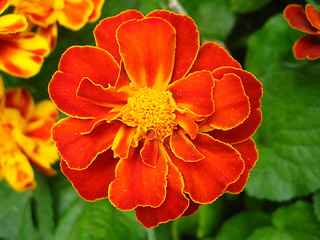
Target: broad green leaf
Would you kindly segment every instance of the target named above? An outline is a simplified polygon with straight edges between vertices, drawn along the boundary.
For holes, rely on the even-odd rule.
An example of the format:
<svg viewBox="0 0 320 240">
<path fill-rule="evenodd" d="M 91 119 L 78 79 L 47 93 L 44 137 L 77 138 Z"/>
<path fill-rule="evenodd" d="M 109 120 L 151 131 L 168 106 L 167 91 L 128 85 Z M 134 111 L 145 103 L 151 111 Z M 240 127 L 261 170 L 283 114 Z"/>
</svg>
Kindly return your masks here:
<svg viewBox="0 0 320 240">
<path fill-rule="evenodd" d="M 319 190 L 315 192 L 313 196 L 313 203 L 314 209 L 318 222 L 320 222 L 320 190 Z"/>
<path fill-rule="evenodd" d="M 257 228 L 262 226 L 269 225 L 271 218 L 270 214 L 260 211 L 250 211 L 246 212 L 242 212 L 232 217 L 226 221 L 224 223 L 220 230 L 214 239 L 217 240 L 246 240 L 249 235 Z"/>
<path fill-rule="evenodd" d="M 273 213 L 272 220 L 273 225 L 260 228 L 255 231 L 247 240 L 299 240 L 305 239 L 312 240 L 320 240 L 320 225 L 317 221 L 310 203 L 299 201 L 292 205 L 285 207 L 280 208 Z"/>
<path fill-rule="evenodd" d="M 244 14 L 245 13 L 249 13 L 258 10 L 263 7 L 267 4 L 273 0 L 262 0 L 258 1 L 254 0 L 230 0 L 231 4 L 231 10 L 235 12 L 236 13 Z"/>
</svg>

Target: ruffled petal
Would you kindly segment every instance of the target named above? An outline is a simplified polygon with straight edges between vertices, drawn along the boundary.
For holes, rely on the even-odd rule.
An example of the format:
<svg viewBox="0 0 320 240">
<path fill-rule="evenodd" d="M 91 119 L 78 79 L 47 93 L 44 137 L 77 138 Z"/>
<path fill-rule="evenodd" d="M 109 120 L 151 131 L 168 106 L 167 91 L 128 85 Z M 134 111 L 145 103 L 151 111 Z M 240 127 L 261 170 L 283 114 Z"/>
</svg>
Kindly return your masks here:
<svg viewBox="0 0 320 240">
<path fill-rule="evenodd" d="M 194 139 L 195 138 L 199 128 L 197 123 L 195 122 L 198 121 L 203 120 L 203 117 L 196 116 L 190 112 L 181 113 L 177 111 L 175 113 L 176 117 L 175 121 L 182 129 L 187 132 L 192 139 Z"/>
<path fill-rule="evenodd" d="M 307 4 L 305 8 L 305 11 L 307 18 L 312 26 L 320 30 L 320 11 L 319 11 L 312 6 L 311 4 Z"/>
<path fill-rule="evenodd" d="M 185 217 L 190 216 L 197 212 L 199 209 L 201 205 L 201 204 L 196 203 L 190 199 L 189 195 L 187 195 L 187 196 L 189 200 L 189 204 L 188 208 L 187 208 L 182 216 Z"/>
<path fill-rule="evenodd" d="M 154 139 L 150 140 L 149 139 L 145 139 L 145 141 L 140 153 L 141 158 L 143 162 L 147 165 L 152 167 L 156 167 L 158 158 L 159 150 L 159 141 L 158 139 Z"/>
<path fill-rule="evenodd" d="M 24 78 L 28 78 L 33 76 L 39 72 L 43 62 L 44 58 L 49 51 L 49 47 L 44 39 L 40 36 L 36 34 L 32 33 L 26 34 L 16 34 L 4 35 L 0 37 L 0 44 L 1 48 L 0 55 L 0 70 L 8 73 L 12 75 Z"/>
<path fill-rule="evenodd" d="M 198 116 L 207 116 L 213 113 L 214 109 L 213 94 L 214 81 L 212 76 L 209 71 L 203 71 L 190 74 L 185 78 L 178 80 L 171 84 L 169 86 L 168 90 L 172 92 L 174 100 L 177 104 L 177 106 L 189 110 L 193 113 Z"/>
<path fill-rule="evenodd" d="M 6 92 L 5 99 L 5 106 L 8 108 L 12 108 L 16 109 L 20 112 L 21 116 L 27 120 L 31 118 L 31 117 L 34 112 L 35 107 L 33 98 L 32 97 L 29 92 L 26 89 L 19 87 L 10 89 Z"/>
<path fill-rule="evenodd" d="M 70 47 L 62 56 L 60 60 L 59 69 L 54 75 L 49 84 L 49 93 L 51 98 L 60 110 L 72 116 L 88 118 L 105 114 L 108 110 L 108 108 L 96 105 L 89 102 L 88 101 L 77 96 L 77 91 L 80 81 L 85 77 L 89 78 L 93 83 L 98 84 L 104 87 L 108 87 L 110 85 L 114 85 L 118 76 L 119 66 L 110 54 L 102 49 L 87 46 L 83 47 Z"/>
<path fill-rule="evenodd" d="M 160 90 L 165 90 L 171 79 L 174 64 L 176 36 L 174 28 L 165 20 L 158 18 L 147 18 L 140 20 L 131 20 L 124 23 L 117 29 L 116 37 L 119 44 L 119 50 L 123 60 L 126 71 L 132 83 L 134 88 L 141 88 L 145 87 L 156 88 Z"/>
<path fill-rule="evenodd" d="M 137 218 L 146 228 L 150 228 L 158 226 L 160 223 L 164 223 L 176 219 L 182 215 L 189 206 L 189 202 L 188 198 L 184 195 L 183 191 L 184 185 L 183 180 L 181 174 L 173 164 L 169 162 L 169 170 L 167 178 L 168 183 L 167 188 L 167 192 L 165 200 L 160 206 L 156 208 L 148 207 L 138 207 L 135 209 Z"/>
<path fill-rule="evenodd" d="M 61 169 L 64 174 L 69 180 L 77 191 L 81 197 L 88 201 L 92 201 L 108 197 L 108 188 L 110 183 L 114 180 L 115 176 L 115 168 L 119 160 L 113 158 L 113 151 L 107 150 L 96 157 L 96 158 L 88 168 L 82 170 L 78 170 L 70 169 L 67 164 L 62 158 L 61 163 Z"/>
<path fill-rule="evenodd" d="M 134 127 L 130 127 L 124 124 L 124 125 L 120 126 L 122 127 L 118 130 L 117 134 L 114 138 L 112 145 L 112 149 L 114 152 L 114 157 L 127 158 L 129 153 L 130 148 L 135 134 L 136 132 L 136 128 Z"/>
<path fill-rule="evenodd" d="M 58 33 L 58 28 L 56 23 L 55 23 L 45 27 L 38 27 L 37 32 L 38 34 L 46 40 L 48 45 L 50 49 L 50 51 L 53 51 L 55 48 L 57 43 Z"/>
<path fill-rule="evenodd" d="M 238 68 L 241 68 L 241 65 L 222 47 L 218 44 L 213 42 L 205 42 L 201 47 L 199 53 L 195 62 L 190 72 L 200 71 L 203 70 L 207 70 L 212 71 L 220 67 L 227 66 Z"/>
<path fill-rule="evenodd" d="M 109 198 L 111 203 L 117 208 L 121 210 L 132 210 L 139 206 L 144 206 L 157 207 L 161 205 L 165 199 L 166 195 L 167 180 L 166 180 L 168 169 L 167 160 L 165 156 L 164 150 L 159 150 L 159 152 L 156 166 L 152 167 L 144 164 L 140 156 L 140 147 L 135 148 L 131 148 L 127 159 L 121 159 L 116 168 L 116 179 L 110 184 L 109 191 Z"/>
<path fill-rule="evenodd" d="M 231 184 L 227 187 L 226 191 L 232 193 L 238 193 L 242 191 L 243 191 L 249 177 L 250 172 L 253 167 L 258 159 L 258 152 L 252 139 L 248 139 L 248 140 L 242 143 L 234 145 L 233 146 L 240 154 L 242 158 L 245 162 L 245 168 L 239 179 L 235 182 Z"/>
<path fill-rule="evenodd" d="M 90 121 L 91 120 L 82 120 L 71 118 L 65 118 L 57 123 L 52 130 L 52 137 L 55 142 L 58 149 L 62 158 L 67 162 L 69 168 L 79 170 L 87 168 L 94 160 L 96 156 L 111 147 L 112 142 L 122 124 L 113 123 L 113 124 L 104 122 L 106 123 L 101 124 L 93 129 L 90 133 L 86 134 L 82 134 L 82 132 Z"/>
<path fill-rule="evenodd" d="M 307 58 L 312 60 L 316 59 L 320 57 L 320 39 L 315 35 L 306 35 L 297 40 L 293 47 L 294 54 L 296 59 L 303 59 Z"/>
<path fill-rule="evenodd" d="M 245 93 L 240 77 L 234 74 L 225 74 L 221 80 L 217 81 L 214 90 L 213 94 L 213 98 L 215 105 L 215 112 L 205 121 L 211 126 L 217 129 L 228 130 L 237 126 L 242 123 L 246 120 L 250 113 L 250 103 L 248 98 Z"/>
<path fill-rule="evenodd" d="M 307 33 L 314 34 L 317 32 L 317 29 L 311 25 L 307 18 L 306 14 L 304 10 L 301 5 L 293 4 L 289 4 L 284 10 L 284 16 L 288 22 L 289 25 L 293 28 Z"/>
<path fill-rule="evenodd" d="M 115 88 L 115 87 L 109 85 L 107 89 L 102 86 L 93 82 L 88 78 L 83 78 L 80 83 L 77 92 L 77 96 L 87 100 L 89 102 L 93 103 L 97 105 L 113 108 L 113 107 L 117 107 L 125 105 L 129 96 L 126 92 L 118 92 Z"/>
<path fill-rule="evenodd" d="M 0 19 L 0 34 L 5 34 L 21 32 L 25 30 L 28 26 L 27 20 L 26 20 L 25 16 L 18 14 L 6 14 L 8 15 L 1 16 Z"/>
<path fill-rule="evenodd" d="M 242 160 L 240 155 L 234 148 L 227 144 L 214 139 L 207 135 L 203 134 L 198 134 L 196 138 L 193 141 L 195 147 L 206 157 L 198 162 L 185 162 L 175 157 L 174 154 L 169 152 L 171 158 L 182 174 L 185 184 L 185 192 L 189 194 L 192 200 L 197 203 L 204 204 L 211 203 L 224 193 L 228 185 L 236 181 L 242 173 L 244 169 L 244 161 Z"/>
<path fill-rule="evenodd" d="M 170 137 L 170 146 L 172 151 L 176 156 L 184 161 L 189 162 L 193 162 L 198 161 L 204 158 L 205 156 L 197 150 L 197 149 L 189 138 L 180 130 L 175 130 L 177 131 L 173 131 L 172 135 Z"/>
<path fill-rule="evenodd" d="M 87 22 L 90 16 L 94 9 L 94 5 L 92 1 L 90 0 L 76 0 L 78 1 L 70 0 L 64 0 L 64 7 L 62 11 L 59 11 L 58 20 L 59 24 L 70 29 L 74 30 L 78 30 L 84 26 Z"/>
<path fill-rule="evenodd" d="M 126 11 L 121 13 L 114 17 L 111 17 L 103 19 L 96 27 L 94 31 L 94 35 L 96 44 L 97 46 L 106 50 L 113 56 L 118 63 L 120 63 L 121 57 L 118 50 L 119 46 L 116 39 L 116 31 L 121 24 L 129 20 L 136 19 L 141 19 L 144 17 L 142 13 L 138 11 L 134 10 L 128 10 Z"/>
<path fill-rule="evenodd" d="M 191 18 L 185 15 L 181 15 L 171 12 L 163 10 L 156 10 L 147 15 L 147 17 L 159 17 L 168 21 L 174 28 L 176 32 L 176 46 L 175 63 L 173 71 L 172 81 L 178 80 L 183 77 L 188 73 L 194 62 L 197 56 L 200 46 L 199 33 L 197 27 L 194 22 Z"/>
</svg>

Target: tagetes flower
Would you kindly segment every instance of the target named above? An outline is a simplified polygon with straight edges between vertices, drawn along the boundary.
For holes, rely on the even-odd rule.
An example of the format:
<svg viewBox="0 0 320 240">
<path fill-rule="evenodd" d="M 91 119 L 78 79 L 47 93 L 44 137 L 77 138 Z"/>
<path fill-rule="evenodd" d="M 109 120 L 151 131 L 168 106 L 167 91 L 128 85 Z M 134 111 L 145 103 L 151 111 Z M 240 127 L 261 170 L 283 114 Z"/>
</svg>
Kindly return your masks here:
<svg viewBox="0 0 320 240">
<path fill-rule="evenodd" d="M 53 138 L 62 157 L 61 166 L 62 170 L 82 197 L 87 200 L 92 201 L 97 199 L 108 198 L 115 207 L 121 210 L 135 210 L 137 218 L 145 227 L 149 228 L 174 219 L 192 214 L 198 209 L 199 205 L 211 203 L 225 192 L 237 193 L 243 190 L 250 171 L 257 159 L 257 152 L 254 141 L 250 138 L 261 122 L 260 100 L 262 91 L 260 82 L 251 74 L 241 69 L 240 64 L 231 57 L 224 48 L 213 42 L 204 43 L 200 49 L 198 29 L 191 18 L 166 11 L 155 11 L 144 17 L 139 11 L 130 10 L 101 21 L 94 30 L 95 39 L 97 46 L 77 46 L 69 48 L 61 57 L 58 70 L 54 75 L 49 85 L 49 93 L 58 108 L 69 116 L 56 124 L 52 129 Z"/>
<path fill-rule="evenodd" d="M 320 11 L 314 8 L 310 3 L 305 6 L 305 11 L 300 5 L 292 4 L 286 7 L 284 11 L 284 16 L 288 22 L 291 27 L 301 31 L 307 33 L 307 35 L 305 35 L 295 42 L 293 49 L 294 55 L 296 59 L 303 59 L 307 58 L 312 60 L 320 58 Z"/>
<path fill-rule="evenodd" d="M 2 79 L 0 77 L 0 136 L 0 180 L 5 179 L 14 190 L 18 191 L 22 191 L 35 188 L 36 184 L 32 167 L 33 166 L 42 172 L 47 175 L 55 174 L 55 170 L 51 168 L 51 165 L 58 160 L 58 155 L 57 150 L 51 139 L 51 127 L 57 121 L 58 113 L 53 103 L 48 100 L 44 100 L 35 105 L 28 91 L 22 88 L 15 88 L 5 91 L 4 90 Z"/>
</svg>

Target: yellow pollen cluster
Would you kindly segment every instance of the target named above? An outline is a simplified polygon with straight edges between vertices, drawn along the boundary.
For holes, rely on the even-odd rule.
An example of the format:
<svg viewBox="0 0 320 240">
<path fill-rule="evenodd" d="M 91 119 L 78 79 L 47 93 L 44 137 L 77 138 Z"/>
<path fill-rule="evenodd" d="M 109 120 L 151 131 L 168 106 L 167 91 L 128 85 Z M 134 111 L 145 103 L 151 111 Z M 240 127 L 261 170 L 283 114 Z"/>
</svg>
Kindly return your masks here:
<svg viewBox="0 0 320 240">
<path fill-rule="evenodd" d="M 128 98 L 128 102 L 123 111 L 122 121 L 128 125 L 137 127 L 137 133 L 141 132 L 144 137 L 156 138 L 161 140 L 172 133 L 173 130 L 177 125 L 175 121 L 176 116 L 174 113 L 175 107 L 175 103 L 172 97 L 171 92 L 162 92 L 156 89 L 146 88 L 142 88 L 137 90 L 134 95 Z"/>
</svg>

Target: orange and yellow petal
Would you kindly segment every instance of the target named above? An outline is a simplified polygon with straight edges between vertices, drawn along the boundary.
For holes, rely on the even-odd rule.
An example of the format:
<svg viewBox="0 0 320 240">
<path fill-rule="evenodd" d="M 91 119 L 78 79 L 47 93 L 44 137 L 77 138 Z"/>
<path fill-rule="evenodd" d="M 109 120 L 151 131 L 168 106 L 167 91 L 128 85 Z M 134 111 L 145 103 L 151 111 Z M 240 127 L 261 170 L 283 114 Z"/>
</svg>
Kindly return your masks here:
<svg viewBox="0 0 320 240">
<path fill-rule="evenodd" d="M 39 72 L 43 62 L 44 58 L 47 54 L 49 50 L 47 43 L 42 37 L 36 34 L 32 33 L 26 34 L 16 34 L 1 36 L 0 34 L 0 44 L 1 48 L 0 55 L 0 70 L 15 76 L 26 78 L 33 76 Z"/>
<path fill-rule="evenodd" d="M 207 70 L 212 71 L 220 67 L 228 66 L 236 68 L 241 68 L 241 66 L 223 47 L 216 43 L 212 42 L 205 42 L 201 47 L 196 60 L 194 63 L 190 72 L 200 71 L 203 70 Z"/>
<path fill-rule="evenodd" d="M 116 32 L 119 26 L 123 23 L 129 20 L 136 19 L 141 19 L 144 17 L 142 13 L 138 11 L 134 10 L 130 10 L 123 12 L 114 17 L 111 17 L 103 19 L 96 27 L 94 31 L 94 34 L 96 45 L 101 48 L 104 49 L 110 53 L 115 59 L 118 63 L 120 63 L 121 57 L 118 50 L 119 46 L 117 41 L 116 38 Z"/>
<path fill-rule="evenodd" d="M 17 87 L 18 88 L 13 88 L 6 91 L 5 98 L 5 107 L 8 108 L 12 108 L 18 110 L 21 116 L 26 119 L 30 119 L 34 112 L 35 108 L 34 100 L 30 94 L 25 88 Z"/>
<path fill-rule="evenodd" d="M 45 27 L 38 27 L 37 32 L 38 34 L 46 40 L 48 45 L 50 49 L 50 51 L 53 51 L 55 49 L 57 42 L 58 32 L 58 28 L 56 23 L 55 23 Z"/>
<path fill-rule="evenodd" d="M 114 151 L 114 157 L 127 158 L 129 153 L 130 148 L 136 132 L 136 128 L 135 127 L 131 127 L 124 124 L 119 128 L 119 129 L 115 137 L 114 138 L 111 149 Z"/>
<path fill-rule="evenodd" d="M 240 154 L 245 163 L 245 168 L 239 179 L 235 182 L 231 184 L 227 187 L 226 191 L 232 193 L 237 193 L 242 192 L 248 180 L 250 173 L 251 169 L 253 168 L 255 164 L 258 159 L 258 153 L 253 140 L 252 139 L 248 139 L 248 140 L 242 143 L 233 145 L 233 146 Z"/>
<path fill-rule="evenodd" d="M 195 115 L 190 112 L 181 113 L 177 111 L 175 111 L 176 118 L 175 121 L 185 132 L 189 134 L 189 136 L 193 139 L 195 138 L 197 133 L 198 133 L 199 127 L 197 123 L 196 122 L 204 119 L 204 117 L 195 116 Z"/>
<path fill-rule="evenodd" d="M 305 11 L 307 18 L 312 26 L 320 30 L 320 11 L 319 11 L 312 6 L 311 4 L 307 4 L 305 8 Z"/>
<path fill-rule="evenodd" d="M 120 159 L 120 160 L 116 168 L 116 177 L 109 187 L 109 198 L 111 203 L 120 210 L 132 210 L 139 206 L 143 206 L 158 207 L 163 203 L 166 197 L 167 178 L 168 168 L 167 161 L 164 150 L 159 149 L 159 152 L 156 166 L 154 167 L 147 165 L 142 161 L 140 154 L 140 147 L 130 149 L 129 157 L 126 159 Z"/>
<path fill-rule="evenodd" d="M 116 36 L 119 46 L 119 51 L 124 63 L 125 69 L 135 89 L 146 87 L 155 88 L 161 90 L 165 90 L 171 79 L 174 64 L 176 41 L 176 36 L 175 29 L 166 21 L 159 18 L 147 18 L 140 20 L 131 20 L 124 23 L 117 29 Z"/>
<path fill-rule="evenodd" d="M 135 210 L 137 219 L 147 228 L 157 227 L 160 223 L 164 223 L 169 221 L 174 220 L 183 215 L 185 211 L 189 205 L 189 201 L 183 192 L 184 184 L 181 174 L 178 170 L 173 164 L 169 162 L 169 169 L 167 179 L 168 183 L 166 191 L 166 197 L 164 201 L 160 206 L 155 208 L 151 207 L 137 207 Z"/>
<path fill-rule="evenodd" d="M 69 180 L 82 198 L 86 200 L 91 201 L 108 197 L 108 187 L 110 183 L 114 180 L 115 176 L 115 168 L 119 160 L 114 158 L 113 157 L 113 152 L 109 150 L 108 150 L 100 154 L 99 155 L 88 168 L 82 170 L 78 170 L 70 169 L 64 159 L 61 160 L 61 169 L 64 174 Z"/>
<path fill-rule="evenodd" d="M 101 12 L 104 2 L 104 0 L 90 0 L 93 2 L 94 6 L 93 10 L 91 14 L 88 19 L 89 22 L 93 22 L 99 19 L 101 14 Z"/>
<path fill-rule="evenodd" d="M 236 75 L 231 73 L 229 74 L 225 74 L 222 79 L 218 80 L 214 88 L 213 94 L 213 98 L 215 105 L 215 111 L 205 122 L 216 129 L 228 130 L 233 128 L 241 124 L 246 120 L 250 113 L 250 104 L 248 96 L 246 94 L 240 78 Z"/>
<path fill-rule="evenodd" d="M 9 0 L 0 0 L 0 14 L 2 14 L 7 8 L 9 4 Z"/>
<path fill-rule="evenodd" d="M 20 32 L 25 31 L 28 26 L 27 20 L 25 17 L 25 16 L 18 14 L 7 14 L 5 15 L 0 17 L 0 34 L 8 34 Z"/>
<path fill-rule="evenodd" d="M 65 118 L 57 123 L 52 130 L 52 137 L 55 142 L 61 156 L 68 164 L 69 168 L 81 170 L 87 168 L 94 160 L 99 154 L 105 151 L 111 147 L 112 142 L 118 131 L 121 125 L 114 123 L 103 123 L 93 129 L 90 133 L 86 134 L 81 134 L 90 120 L 82 120 L 71 118 Z"/>
<path fill-rule="evenodd" d="M 313 60 L 316 59 L 320 58 L 320 38 L 315 35 L 306 35 L 297 40 L 293 47 L 293 50 L 295 58 L 300 60 L 301 59 L 305 59 L 305 58 Z"/>
<path fill-rule="evenodd" d="M 158 17 L 164 19 L 170 23 L 174 28 L 176 32 L 176 38 L 175 63 L 173 71 L 172 82 L 186 76 L 193 64 L 197 56 L 200 47 L 200 43 L 199 34 L 197 27 L 194 22 L 193 19 L 185 15 L 182 15 L 167 11 L 163 10 L 156 10 L 147 15 L 147 17 Z"/>
<path fill-rule="evenodd" d="M 72 116 L 90 118 L 105 114 L 107 111 L 106 107 L 99 106 L 77 96 L 77 90 L 80 82 L 83 78 L 87 77 L 93 82 L 107 88 L 109 85 L 114 85 L 118 76 L 119 66 L 118 64 L 109 53 L 102 49 L 87 46 L 83 47 L 71 47 L 63 54 L 60 60 L 59 69 L 54 75 L 49 84 L 49 94 L 52 99 L 60 110 Z"/>
<path fill-rule="evenodd" d="M 64 3 L 64 7 L 62 11 L 59 11 L 57 18 L 60 25 L 73 30 L 78 30 L 84 26 L 87 22 L 94 9 L 94 5 L 92 0 L 65 0 Z"/>
<path fill-rule="evenodd" d="M 211 203 L 224 193 L 227 186 L 239 179 L 245 167 L 244 162 L 237 150 L 230 145 L 216 140 L 205 134 L 198 134 L 196 138 L 192 140 L 197 149 L 206 157 L 198 162 L 186 162 L 175 157 L 173 153 L 169 154 L 172 160 L 182 174 L 185 185 L 185 192 L 189 194 L 192 200 L 197 203 L 204 204 Z"/>
<path fill-rule="evenodd" d="M 308 33 L 312 34 L 316 34 L 317 30 L 316 28 L 312 26 L 307 18 L 306 14 L 304 10 L 301 5 L 293 4 L 289 4 L 284 10 L 284 16 L 288 22 L 288 23 L 292 28 Z"/>
<path fill-rule="evenodd" d="M 212 93 L 212 90 L 214 86 L 214 79 L 209 71 L 201 71 L 199 72 L 195 72 L 190 74 L 186 77 L 176 81 L 174 83 L 170 84 L 168 90 L 173 93 L 173 97 L 178 107 L 189 110 L 194 114 L 198 116 L 208 116 L 212 114 L 214 110 L 214 105 Z"/>
</svg>

